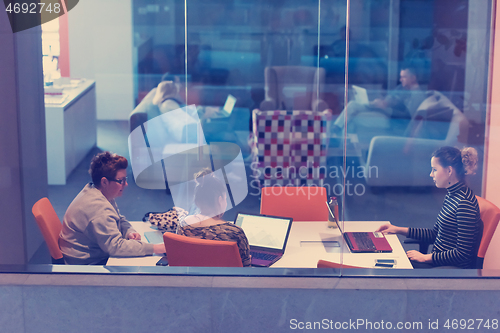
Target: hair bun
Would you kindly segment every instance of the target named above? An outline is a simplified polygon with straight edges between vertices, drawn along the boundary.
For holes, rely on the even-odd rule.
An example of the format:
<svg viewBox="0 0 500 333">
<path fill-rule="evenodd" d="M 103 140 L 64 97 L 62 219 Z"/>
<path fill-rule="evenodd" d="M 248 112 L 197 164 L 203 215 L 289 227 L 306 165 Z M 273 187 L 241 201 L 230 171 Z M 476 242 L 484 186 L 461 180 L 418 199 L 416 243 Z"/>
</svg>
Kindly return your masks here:
<svg viewBox="0 0 500 333">
<path fill-rule="evenodd" d="M 478 159 L 478 155 L 477 150 L 471 147 L 466 147 L 461 150 L 461 152 L 462 162 L 467 175 L 474 175 L 477 168 Z"/>
<path fill-rule="evenodd" d="M 205 176 L 209 175 L 212 176 L 213 176 L 212 170 L 208 168 L 205 168 L 195 174 L 194 177 L 194 178 L 196 182 L 199 186 L 203 186 L 205 181 Z"/>
</svg>

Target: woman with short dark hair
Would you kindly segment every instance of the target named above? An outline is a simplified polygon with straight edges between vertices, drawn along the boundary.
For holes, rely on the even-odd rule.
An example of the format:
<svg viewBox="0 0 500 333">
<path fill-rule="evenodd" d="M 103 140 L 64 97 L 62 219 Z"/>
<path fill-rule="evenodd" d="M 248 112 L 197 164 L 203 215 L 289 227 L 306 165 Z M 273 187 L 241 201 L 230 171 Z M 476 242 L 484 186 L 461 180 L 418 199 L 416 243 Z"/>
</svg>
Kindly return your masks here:
<svg viewBox="0 0 500 333">
<path fill-rule="evenodd" d="M 474 148 L 465 148 L 461 150 L 453 147 L 442 147 L 433 153 L 431 160 L 431 166 L 432 170 L 430 174 L 438 188 L 447 188 L 447 194 L 435 225 L 432 229 L 399 227 L 388 224 L 382 226 L 377 230 L 387 234 L 399 234 L 429 243 L 434 243 L 431 254 L 423 254 L 418 251 L 412 250 L 407 252 L 407 256 L 412 262 L 414 268 L 426 268 L 438 266 L 448 266 L 460 268 L 476 268 L 477 253 L 482 235 L 482 223 L 477 199 L 472 191 L 465 183 L 465 176 L 474 173 L 477 166 L 477 153 Z"/>
<path fill-rule="evenodd" d="M 165 253 L 164 244 L 150 244 L 141 242 L 141 237 L 132 227 L 128 221 L 120 213 L 115 201 L 116 198 L 122 195 L 123 191 L 127 185 L 126 169 L 128 165 L 127 158 L 108 152 L 102 152 L 94 157 L 91 162 L 89 173 L 92 179 L 92 183 L 87 184 L 68 207 L 64 217 L 59 243 L 66 264 L 75 264 L 84 265 L 88 264 L 105 265 L 109 256 L 126 257 L 150 255 L 154 253 Z"/>
</svg>

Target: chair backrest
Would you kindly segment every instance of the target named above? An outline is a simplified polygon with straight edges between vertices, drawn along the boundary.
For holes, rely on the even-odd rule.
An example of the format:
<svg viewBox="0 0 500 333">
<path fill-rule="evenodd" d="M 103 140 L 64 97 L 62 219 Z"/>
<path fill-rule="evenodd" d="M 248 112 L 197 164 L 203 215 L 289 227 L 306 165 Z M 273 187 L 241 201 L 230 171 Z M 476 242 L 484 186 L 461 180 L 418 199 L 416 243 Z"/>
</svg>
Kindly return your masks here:
<svg viewBox="0 0 500 333">
<path fill-rule="evenodd" d="M 360 268 L 362 267 L 347 265 L 345 265 L 337 263 L 324 260 L 319 260 L 317 264 L 317 268 Z"/>
<path fill-rule="evenodd" d="M 421 103 L 408 126 L 405 136 L 419 138 L 427 139 L 444 140 L 444 145 L 456 146 L 467 142 L 469 123 L 467 119 L 461 111 L 444 95 L 440 92 L 436 91 L 428 91 L 427 94 L 428 97 Z"/>
<path fill-rule="evenodd" d="M 328 221 L 328 214 L 326 190 L 324 187 L 313 186 L 309 187 L 305 186 L 295 187 L 283 186 L 285 187 L 268 187 L 262 188 L 260 214 L 287 217 L 292 217 L 294 222 L 299 221 Z"/>
<path fill-rule="evenodd" d="M 303 110 L 322 111 L 328 108 L 327 104 L 322 99 L 322 91 L 321 86 L 323 86 L 325 81 L 325 68 L 308 66 L 273 66 L 265 68 L 265 84 L 266 98 L 261 105 L 261 109 L 266 110 L 274 110 L 278 109 L 293 110 Z"/>
<path fill-rule="evenodd" d="M 242 262 L 236 242 L 230 241 L 207 240 L 189 237 L 166 232 L 163 236 L 168 261 L 170 266 L 205 267 L 242 267 Z"/>
<path fill-rule="evenodd" d="M 48 198 L 44 197 L 35 203 L 32 208 L 32 212 L 44 238 L 49 250 L 51 257 L 56 260 L 59 260 L 63 258 L 62 253 L 59 247 L 58 241 L 62 226 L 61 222 Z"/>
<path fill-rule="evenodd" d="M 322 186 L 326 173 L 327 150 L 328 146 L 327 125 L 330 115 L 329 109 L 323 112 L 303 111 L 261 111 L 257 109 L 253 111 L 253 138 L 252 149 L 254 178 L 258 181 L 260 186 L 270 186 L 276 184 L 283 185 L 314 185 Z"/>
<path fill-rule="evenodd" d="M 500 209 L 492 203 L 485 199 L 478 196 L 476 196 L 479 206 L 481 218 L 483 222 L 483 233 L 478 252 L 478 260 L 481 261 L 481 266 L 488 248 L 492 239 L 498 224 L 500 220 Z"/>
</svg>

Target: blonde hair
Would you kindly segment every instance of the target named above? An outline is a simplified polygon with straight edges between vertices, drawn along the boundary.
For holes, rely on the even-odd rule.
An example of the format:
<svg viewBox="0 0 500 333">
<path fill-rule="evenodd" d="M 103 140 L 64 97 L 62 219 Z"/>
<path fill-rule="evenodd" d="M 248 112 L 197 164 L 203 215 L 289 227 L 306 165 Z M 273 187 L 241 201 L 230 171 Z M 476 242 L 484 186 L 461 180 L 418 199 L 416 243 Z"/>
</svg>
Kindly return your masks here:
<svg viewBox="0 0 500 333">
<path fill-rule="evenodd" d="M 473 175 L 477 169 L 478 157 L 478 155 L 477 150 L 471 147 L 466 147 L 461 150 L 462 163 L 464 167 L 466 176 L 467 175 Z"/>
<path fill-rule="evenodd" d="M 193 175 L 197 184 L 195 188 L 194 202 L 200 210 L 202 214 L 216 218 L 221 218 L 223 214 L 216 214 L 219 200 L 219 197 L 223 197 L 226 192 L 226 188 L 225 183 L 216 177 L 211 169 L 206 168 Z"/>
</svg>

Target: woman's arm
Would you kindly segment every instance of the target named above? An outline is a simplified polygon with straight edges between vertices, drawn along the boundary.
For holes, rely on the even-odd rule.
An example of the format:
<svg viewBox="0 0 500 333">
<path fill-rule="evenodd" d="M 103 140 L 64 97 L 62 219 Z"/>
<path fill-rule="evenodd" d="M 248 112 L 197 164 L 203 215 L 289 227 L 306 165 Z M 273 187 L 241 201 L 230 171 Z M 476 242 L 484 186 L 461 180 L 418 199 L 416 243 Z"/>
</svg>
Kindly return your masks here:
<svg viewBox="0 0 500 333">
<path fill-rule="evenodd" d="M 410 228 L 405 227 L 401 227 L 395 226 L 391 224 L 386 224 L 381 226 L 375 231 L 377 232 L 381 232 L 384 234 L 398 234 L 406 236 L 408 236 L 408 229 Z"/>
</svg>

